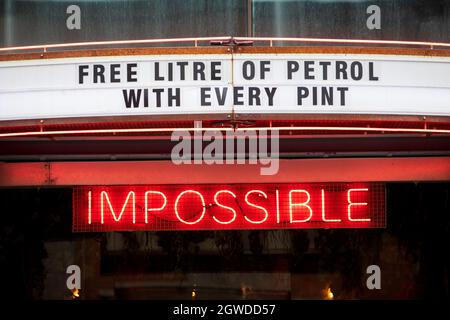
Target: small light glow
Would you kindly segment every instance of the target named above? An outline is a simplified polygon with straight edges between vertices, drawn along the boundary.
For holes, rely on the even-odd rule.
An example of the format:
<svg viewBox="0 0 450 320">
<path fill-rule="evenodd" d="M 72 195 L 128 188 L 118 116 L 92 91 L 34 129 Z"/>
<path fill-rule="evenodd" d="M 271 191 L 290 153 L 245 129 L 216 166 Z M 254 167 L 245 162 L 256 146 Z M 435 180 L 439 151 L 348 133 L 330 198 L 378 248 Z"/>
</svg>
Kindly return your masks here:
<svg viewBox="0 0 450 320">
<path fill-rule="evenodd" d="M 71 290 L 72 294 L 72 299 L 76 299 L 79 298 L 80 294 L 79 296 L 79 290 L 76 288 L 75 288 Z"/>
<path fill-rule="evenodd" d="M 241 287 L 241 293 L 243 298 L 245 298 L 250 294 L 251 290 L 252 289 L 248 286 L 244 284 L 242 284 Z"/>
<path fill-rule="evenodd" d="M 327 297 L 328 300 L 332 300 L 334 297 L 333 291 L 332 293 L 330 286 L 326 291 Z"/>
</svg>

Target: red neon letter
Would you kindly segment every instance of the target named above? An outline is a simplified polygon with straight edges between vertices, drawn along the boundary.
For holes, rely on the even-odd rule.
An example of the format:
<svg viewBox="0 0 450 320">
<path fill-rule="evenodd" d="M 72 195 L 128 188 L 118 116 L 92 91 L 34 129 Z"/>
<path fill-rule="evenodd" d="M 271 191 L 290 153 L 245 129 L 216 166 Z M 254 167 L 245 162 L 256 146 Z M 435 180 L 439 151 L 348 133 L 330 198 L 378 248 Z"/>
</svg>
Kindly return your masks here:
<svg viewBox="0 0 450 320">
<path fill-rule="evenodd" d="M 263 207 L 259 206 L 249 202 L 248 200 L 248 196 L 253 193 L 257 193 L 263 196 L 264 196 L 265 199 L 267 199 L 267 194 L 260 190 L 249 190 L 245 196 L 245 202 L 249 205 L 262 210 L 263 212 L 264 210 L 264 218 L 260 221 L 254 221 L 250 219 L 246 216 L 244 214 L 244 217 L 247 221 L 251 223 L 258 224 L 264 223 L 267 219 L 268 218 L 268 214 L 267 210 Z"/>
<path fill-rule="evenodd" d="M 164 193 L 157 191 L 148 191 L 146 192 L 145 193 L 145 223 L 148 223 L 148 211 L 159 211 L 164 209 L 167 203 L 167 199 Z M 156 194 L 161 195 L 164 201 L 163 204 L 160 208 L 149 208 L 148 205 L 148 195 L 151 194 Z"/>
<path fill-rule="evenodd" d="M 276 219 L 277 223 L 280 223 L 280 218 L 279 201 L 279 191 L 280 190 L 276 189 Z"/>
<path fill-rule="evenodd" d="M 91 224 L 92 216 L 92 191 L 89 191 L 88 194 L 88 224 Z"/>
<path fill-rule="evenodd" d="M 104 199 L 106 199 L 107 203 L 115 221 L 118 222 L 121 218 L 124 212 L 130 197 L 132 197 L 133 218 L 133 223 L 135 223 L 135 215 L 136 217 L 135 210 L 135 193 L 132 191 L 129 192 L 123 205 L 121 211 L 119 215 L 119 217 L 116 217 L 114 210 L 109 199 L 108 194 L 106 191 L 102 191 L 101 194 L 101 222 L 103 225 L 104 221 Z"/>
<path fill-rule="evenodd" d="M 325 214 L 325 193 L 324 189 L 321 189 L 321 193 L 322 211 L 322 220 L 325 222 L 341 222 L 341 219 L 326 219 Z"/>
<path fill-rule="evenodd" d="M 202 220 L 203 217 L 206 211 L 205 202 L 203 197 L 201 193 L 194 190 L 186 190 L 182 192 L 181 192 L 176 199 L 174 206 L 175 212 L 176 215 L 180 222 L 191 225 L 195 224 Z M 202 212 L 200 216 L 197 220 L 190 222 L 183 220 L 180 216 L 178 212 L 178 202 L 181 197 L 187 193 L 193 193 L 199 196 L 201 200 L 202 204 Z"/>
<path fill-rule="evenodd" d="M 351 201 L 351 192 L 357 192 L 368 191 L 368 189 L 367 188 L 364 188 L 360 189 L 349 189 L 347 193 L 348 207 L 347 211 L 348 213 L 348 217 L 349 221 L 360 222 L 367 222 L 372 220 L 370 218 L 356 219 L 352 218 L 351 215 L 351 207 L 354 206 L 367 206 L 368 204 L 367 202 L 363 202 L 357 203 Z"/>
<path fill-rule="evenodd" d="M 236 195 L 232 192 L 228 190 L 220 190 L 216 192 L 214 196 L 214 200 L 215 202 L 218 206 L 231 211 L 233 212 L 233 218 L 226 222 L 219 221 L 214 215 L 213 218 L 217 223 L 224 224 L 229 224 L 233 222 L 236 218 L 236 212 L 233 208 L 226 206 L 223 205 L 218 202 L 217 198 L 220 193 L 226 193 L 231 194 L 235 199 L 236 197 Z"/>
<path fill-rule="evenodd" d="M 313 214 L 312 209 L 308 204 L 310 201 L 310 193 L 305 190 L 291 190 L 289 193 L 289 204 L 290 218 L 290 222 L 293 223 L 300 222 L 300 223 L 309 221 L 311 219 L 312 215 Z M 301 220 L 294 220 L 293 217 L 293 207 L 295 206 L 303 207 L 308 208 L 308 209 L 310 213 L 308 217 L 308 218 Z M 307 199 L 305 202 L 299 203 L 293 203 L 292 200 L 292 193 L 295 193 L 293 192 L 304 193 L 307 195 Z"/>
</svg>

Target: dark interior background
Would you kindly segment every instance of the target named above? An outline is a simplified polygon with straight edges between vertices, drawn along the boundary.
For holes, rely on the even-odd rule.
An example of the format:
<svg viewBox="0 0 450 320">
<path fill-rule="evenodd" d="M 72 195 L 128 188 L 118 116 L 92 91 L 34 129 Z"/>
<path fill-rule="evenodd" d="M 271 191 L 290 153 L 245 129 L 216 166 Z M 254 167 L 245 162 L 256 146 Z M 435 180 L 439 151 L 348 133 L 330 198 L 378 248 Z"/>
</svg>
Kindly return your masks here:
<svg viewBox="0 0 450 320">
<path fill-rule="evenodd" d="M 0 190 L 0 209 L 2 220 L 0 227 L 0 280 L 2 284 L 0 299 L 45 299 L 65 289 L 65 265 L 57 267 L 61 276 L 58 281 L 49 282 L 50 273 L 44 262 L 53 255 L 61 254 L 61 247 L 55 246 L 59 241 L 65 243 L 67 254 L 75 252 L 79 243 L 99 243 L 99 254 L 93 258 L 83 254 L 83 260 L 75 254 L 73 259 L 84 271 L 94 264 L 99 264 L 100 276 L 106 276 L 116 280 L 131 275 L 186 274 L 204 272 L 220 274 L 250 272 L 286 273 L 293 275 L 311 274 L 316 275 L 334 273 L 340 276 L 342 283 L 335 295 L 336 299 L 360 298 L 405 299 L 449 299 L 450 235 L 450 183 L 390 183 L 386 185 L 387 195 L 387 229 L 331 230 L 317 230 L 312 234 L 304 230 L 284 230 L 270 241 L 277 243 L 284 250 L 274 253 L 267 249 L 267 240 L 271 231 L 226 231 L 144 232 L 139 235 L 153 239 L 160 246 L 158 250 L 143 249 L 137 240 L 138 233 L 122 232 L 123 246 L 121 250 L 111 251 L 107 249 L 108 233 L 71 233 L 72 205 L 72 190 L 68 188 L 28 188 Z M 379 264 L 382 271 L 382 290 L 376 293 L 369 292 L 365 286 L 365 269 L 368 264 Z M 208 239 L 214 242 L 213 250 L 206 251 L 200 248 L 200 243 Z M 89 296 L 89 286 L 94 287 L 94 280 L 84 279 L 84 295 Z M 114 298 L 131 298 L 117 291 Z M 219 297 L 230 297 L 220 290 L 215 294 Z M 308 248 L 313 240 L 316 248 L 312 253 Z M 293 286 L 284 298 L 292 298 Z M 249 250 L 243 250 L 244 242 L 249 243 Z M 151 297 L 151 293 L 142 293 L 144 297 Z M 89 248 L 83 247 L 83 252 L 89 252 Z M 288 235 L 289 246 L 284 244 Z"/>
</svg>

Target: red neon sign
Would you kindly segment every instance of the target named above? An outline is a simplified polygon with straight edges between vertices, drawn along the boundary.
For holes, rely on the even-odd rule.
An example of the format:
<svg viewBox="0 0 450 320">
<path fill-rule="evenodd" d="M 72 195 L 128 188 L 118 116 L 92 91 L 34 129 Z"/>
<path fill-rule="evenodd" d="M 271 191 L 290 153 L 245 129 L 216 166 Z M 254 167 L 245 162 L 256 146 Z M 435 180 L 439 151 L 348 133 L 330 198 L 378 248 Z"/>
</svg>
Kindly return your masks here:
<svg viewBox="0 0 450 320">
<path fill-rule="evenodd" d="M 313 228 L 382 228 L 386 226 L 385 211 L 385 189 L 382 183 L 317 183 L 313 184 L 244 184 L 226 185 L 212 184 L 196 185 L 150 185 L 128 186 L 86 186 L 74 188 L 73 232 L 129 231 L 140 230 L 207 230 L 230 229 L 290 229 Z"/>
</svg>

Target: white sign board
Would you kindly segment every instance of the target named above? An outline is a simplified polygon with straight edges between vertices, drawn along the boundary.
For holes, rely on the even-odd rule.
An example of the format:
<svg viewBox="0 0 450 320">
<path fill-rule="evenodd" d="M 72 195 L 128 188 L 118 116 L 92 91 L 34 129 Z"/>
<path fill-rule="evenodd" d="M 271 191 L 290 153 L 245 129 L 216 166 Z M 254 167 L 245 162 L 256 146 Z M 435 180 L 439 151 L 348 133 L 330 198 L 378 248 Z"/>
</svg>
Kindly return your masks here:
<svg viewBox="0 0 450 320">
<path fill-rule="evenodd" d="M 249 113 L 294 114 L 367 114 L 432 115 L 450 116 L 450 58 L 442 57 L 348 54 L 238 54 L 208 55 L 161 55 L 72 58 L 0 62 L 0 120 L 57 118 L 64 117 L 75 117 L 180 114 Z"/>
</svg>

